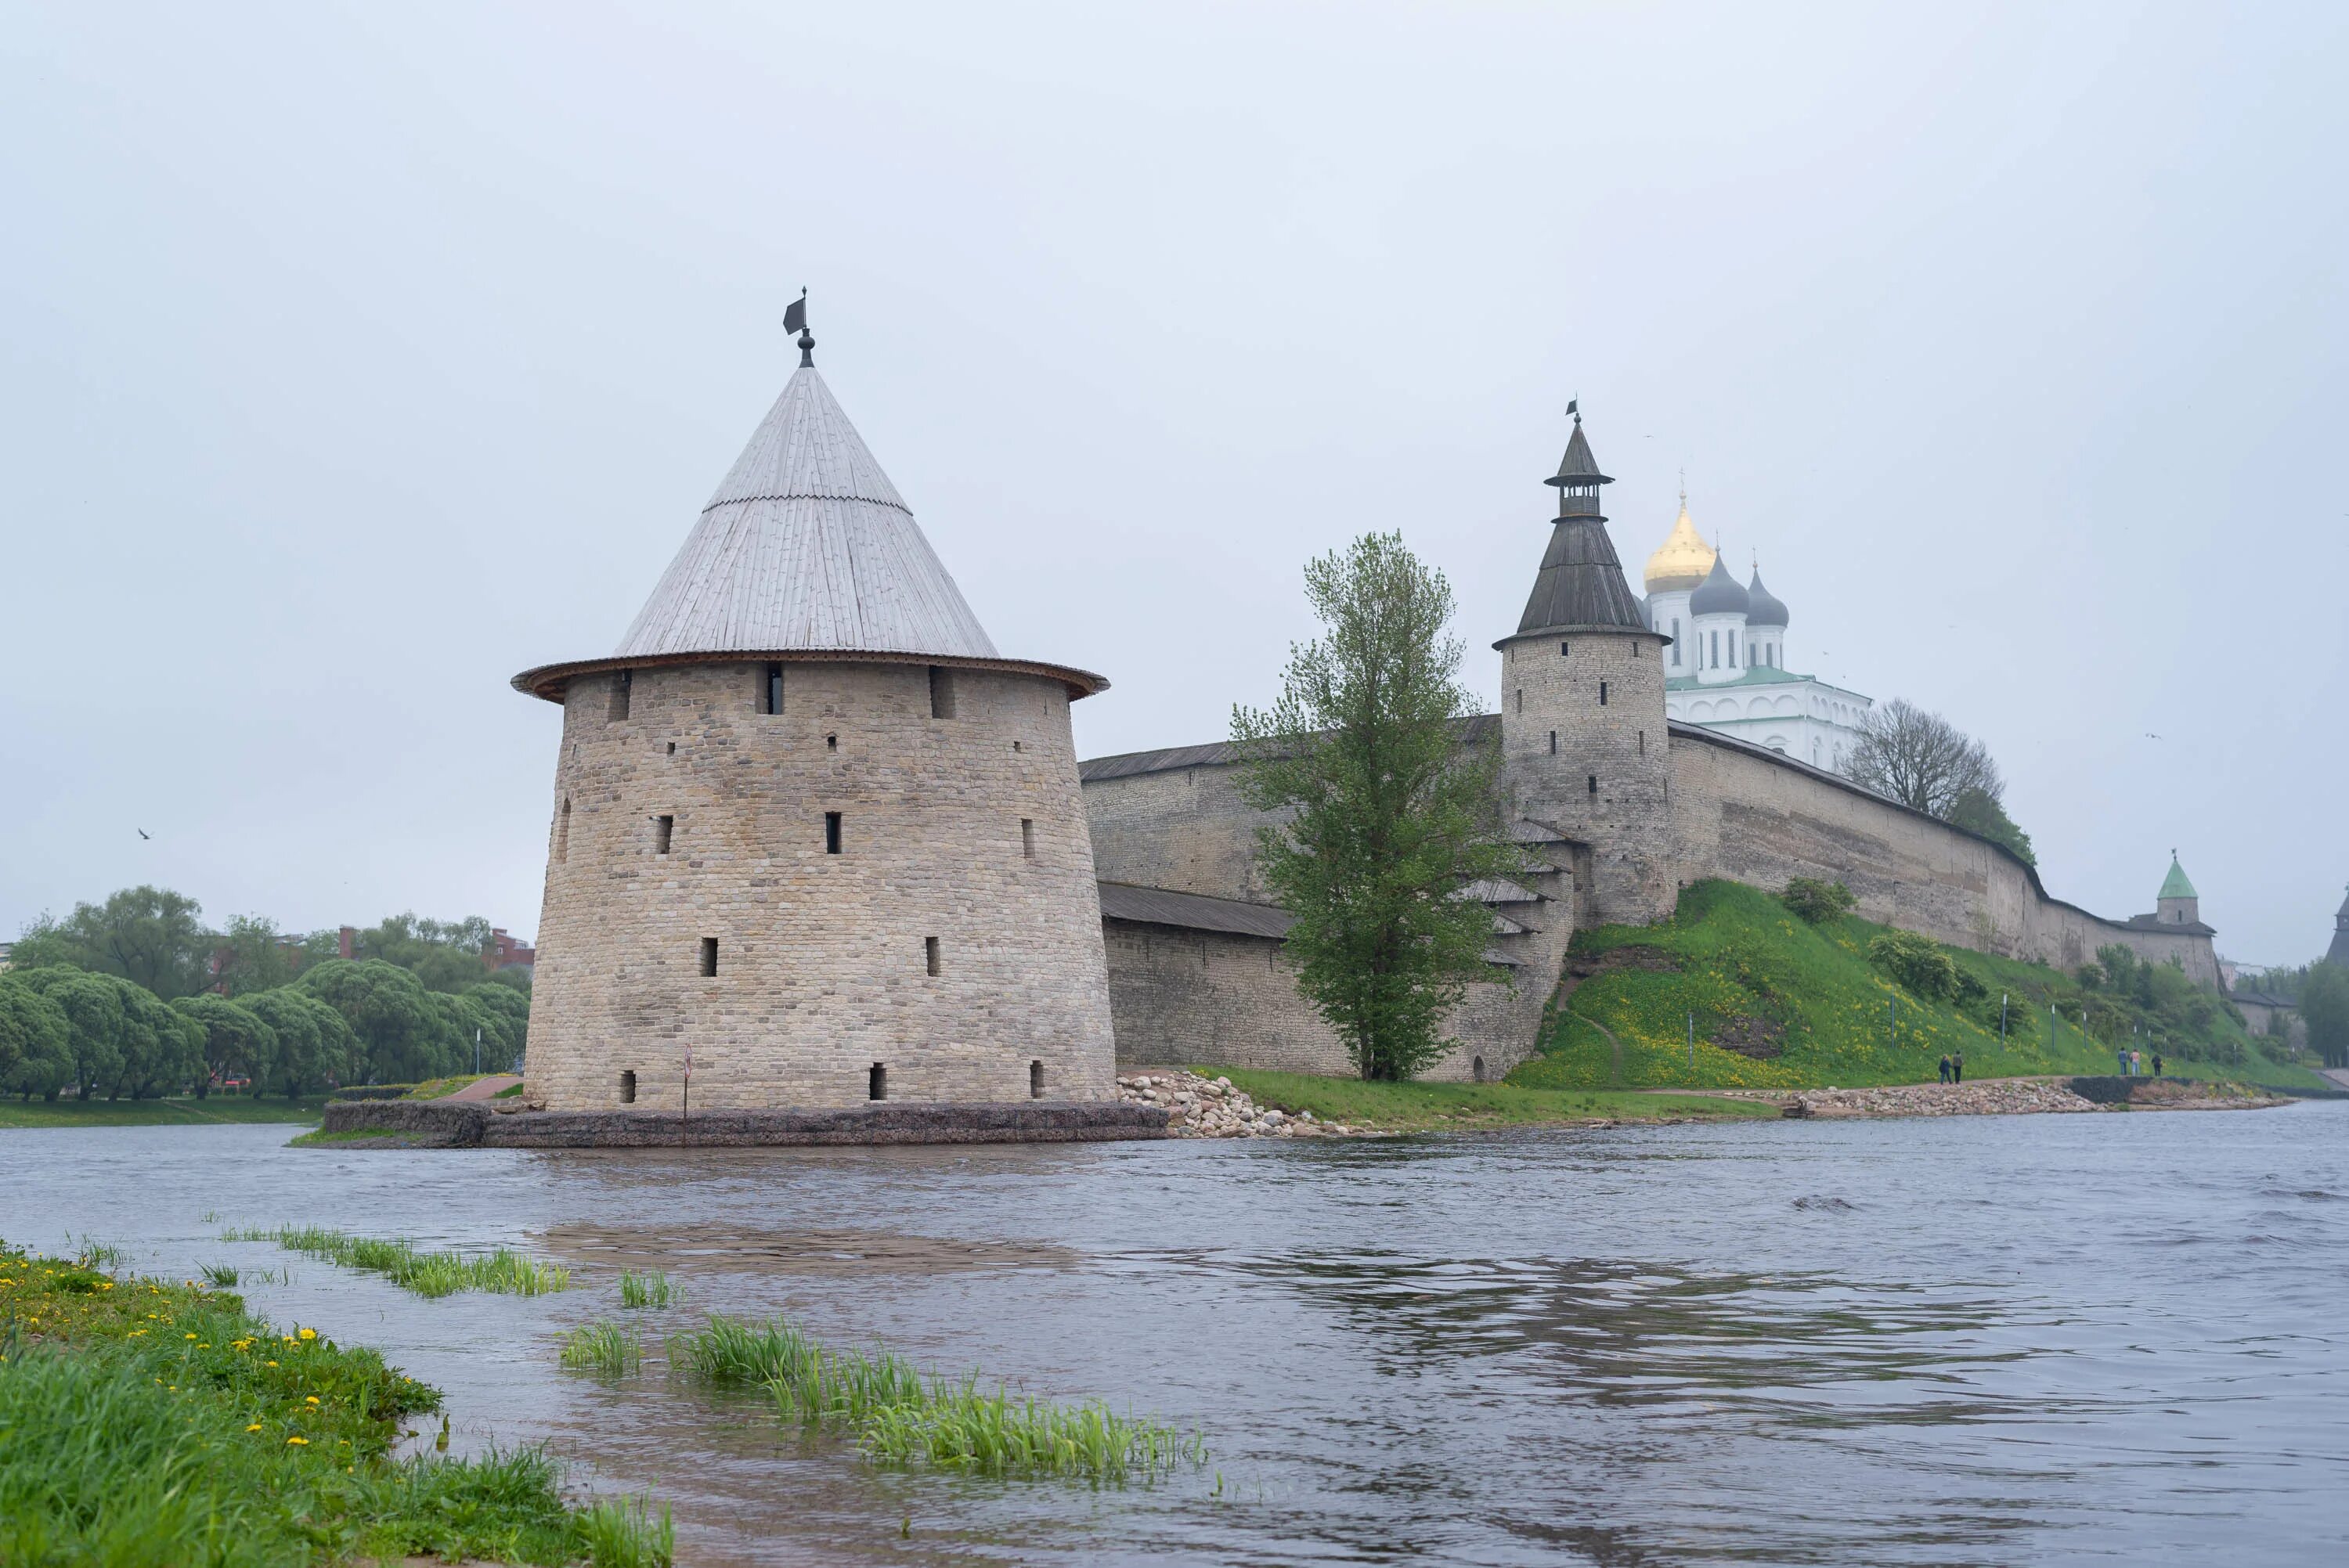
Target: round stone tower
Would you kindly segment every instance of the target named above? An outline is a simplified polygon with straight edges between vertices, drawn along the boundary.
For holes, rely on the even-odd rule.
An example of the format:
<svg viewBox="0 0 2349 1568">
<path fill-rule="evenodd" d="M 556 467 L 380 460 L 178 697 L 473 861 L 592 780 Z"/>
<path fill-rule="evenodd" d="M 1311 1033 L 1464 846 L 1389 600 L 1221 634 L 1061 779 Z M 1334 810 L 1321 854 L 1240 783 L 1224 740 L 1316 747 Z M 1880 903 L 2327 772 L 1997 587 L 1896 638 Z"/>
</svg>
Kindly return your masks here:
<svg viewBox="0 0 2349 1568">
<path fill-rule="evenodd" d="M 1107 683 L 1080 669 L 1001 657 L 815 369 L 804 331 L 802 362 L 612 656 L 532 668 L 512 684 L 564 708 L 525 1074 L 531 1096 L 557 1109 L 680 1107 L 688 1061 L 694 1108 L 839 1107 L 876 1099 L 953 1102 L 1112 1099 L 1114 1058 L 1097 887 L 1071 735 L 1069 705 Z"/>
<path fill-rule="evenodd" d="M 1504 767 L 1519 817 L 1570 847 L 1578 920 L 1645 923 L 1670 913 L 1677 897 L 1667 785 L 1669 768 L 1664 689 L 1666 637 L 1650 629 L 1627 583 L 1599 510 L 1599 487 L 1613 481 L 1598 468 L 1578 415 L 1559 472 L 1546 481 L 1559 490 L 1558 514 L 1518 631 L 1494 645 L 1501 653 Z"/>
</svg>

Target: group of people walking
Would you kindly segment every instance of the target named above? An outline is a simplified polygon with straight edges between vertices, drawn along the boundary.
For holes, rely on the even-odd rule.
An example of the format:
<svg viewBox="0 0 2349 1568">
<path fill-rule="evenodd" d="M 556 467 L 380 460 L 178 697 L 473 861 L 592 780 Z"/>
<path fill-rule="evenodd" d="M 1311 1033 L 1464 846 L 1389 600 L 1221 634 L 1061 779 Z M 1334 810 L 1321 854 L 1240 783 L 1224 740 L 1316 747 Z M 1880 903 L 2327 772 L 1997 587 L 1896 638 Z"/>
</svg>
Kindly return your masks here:
<svg viewBox="0 0 2349 1568">
<path fill-rule="evenodd" d="M 2141 1076 L 2143 1065 L 2142 1054 L 2134 1048 L 2117 1048 L 2116 1055 L 2123 1076 Z M 2158 1051 L 2152 1057 L 2152 1076 L 2162 1076 L 2164 1068 L 2163 1058 Z"/>
<path fill-rule="evenodd" d="M 1945 1084 L 1961 1083 L 1963 1076 L 1963 1057 L 1961 1051 L 1946 1053 L 1941 1057 L 1939 1066 L 1940 1081 Z"/>
</svg>

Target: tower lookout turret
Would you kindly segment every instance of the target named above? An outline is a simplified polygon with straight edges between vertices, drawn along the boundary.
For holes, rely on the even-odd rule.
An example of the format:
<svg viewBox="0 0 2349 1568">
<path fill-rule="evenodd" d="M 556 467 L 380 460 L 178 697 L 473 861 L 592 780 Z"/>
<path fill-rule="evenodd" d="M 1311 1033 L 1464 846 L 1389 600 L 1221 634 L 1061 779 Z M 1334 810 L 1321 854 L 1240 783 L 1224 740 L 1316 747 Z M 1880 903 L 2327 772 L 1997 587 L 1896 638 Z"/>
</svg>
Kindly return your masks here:
<svg viewBox="0 0 2349 1568">
<path fill-rule="evenodd" d="M 1670 640 L 1650 629 L 1628 584 L 1599 510 L 1599 488 L 1610 482 L 1595 460 L 1576 405 L 1569 405 L 1575 422 L 1559 470 L 1546 481 L 1560 492 L 1551 534 L 1517 632 L 1501 641 L 1504 761 L 1522 816 L 1570 845 L 1576 865 L 1578 913 L 1607 921 L 1647 923 L 1669 912 L 1674 895 L 1666 810 L 1667 746 L 1662 654 Z"/>
<path fill-rule="evenodd" d="M 1094 868 L 1071 737 L 1070 703 L 1107 685 L 1086 671 L 1001 656 L 812 364 L 802 304 L 798 367 L 611 656 L 543 666 L 514 677 L 516 687 L 564 707 L 526 1074 L 533 1096 L 559 1109 L 680 1106 L 688 1059 L 694 1108 L 836 1107 L 881 1099 L 960 1101 L 1113 1099 L 1113 1052 Z"/>
</svg>

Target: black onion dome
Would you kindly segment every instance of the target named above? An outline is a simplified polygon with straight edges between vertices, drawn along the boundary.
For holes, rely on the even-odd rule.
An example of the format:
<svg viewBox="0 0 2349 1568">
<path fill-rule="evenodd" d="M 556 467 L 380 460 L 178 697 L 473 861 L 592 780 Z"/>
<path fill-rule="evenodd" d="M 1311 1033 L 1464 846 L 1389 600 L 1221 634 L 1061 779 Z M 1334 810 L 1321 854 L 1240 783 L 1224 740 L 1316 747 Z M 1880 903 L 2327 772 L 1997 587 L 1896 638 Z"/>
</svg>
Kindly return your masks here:
<svg viewBox="0 0 2349 1568">
<path fill-rule="evenodd" d="M 1747 619 L 1749 625 L 1785 628 L 1788 624 L 1788 613 L 1784 603 L 1769 593 L 1760 579 L 1757 566 L 1747 590 L 1748 597 Z"/>
<path fill-rule="evenodd" d="M 1719 614 L 1745 614 L 1749 608 L 1749 597 L 1746 588 L 1737 583 L 1726 569 L 1723 560 L 1717 555 L 1709 574 L 1692 594 L 1689 610 L 1692 615 Z"/>
</svg>

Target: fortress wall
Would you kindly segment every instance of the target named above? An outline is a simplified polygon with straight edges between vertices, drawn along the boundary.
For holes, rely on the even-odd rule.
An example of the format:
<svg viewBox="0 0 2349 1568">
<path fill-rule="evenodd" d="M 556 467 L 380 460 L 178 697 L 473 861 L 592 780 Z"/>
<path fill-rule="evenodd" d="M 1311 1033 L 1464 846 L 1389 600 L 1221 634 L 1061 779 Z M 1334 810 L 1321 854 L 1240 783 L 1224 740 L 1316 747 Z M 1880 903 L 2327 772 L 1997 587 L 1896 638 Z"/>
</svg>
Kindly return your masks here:
<svg viewBox="0 0 2349 1568">
<path fill-rule="evenodd" d="M 1103 923 L 1119 1065 L 1209 1065 L 1337 1076 L 1353 1072 L 1343 1045 L 1300 994 L 1277 939 L 1109 919 Z"/>
<path fill-rule="evenodd" d="M 1094 860 L 1102 880 L 1266 904 L 1275 902 L 1256 869 L 1256 830 L 1278 819 L 1249 807 L 1237 794 L 1237 767 L 1220 763 L 1112 778 L 1087 779 L 1082 787 Z"/>
<path fill-rule="evenodd" d="M 2120 942 L 2152 963 L 2178 958 L 2191 979 L 2217 984 L 2214 951 L 2207 935 L 2150 932 L 2110 922 L 2046 896 L 2032 869 L 1997 847 L 1785 758 L 1677 726 L 1671 733 L 1671 813 L 1682 882 L 1718 876 L 1774 891 L 1796 875 L 1843 882 L 1854 892 L 1862 916 L 1960 945 L 2069 969 L 2093 960 L 2097 945 Z"/>
<path fill-rule="evenodd" d="M 864 1105 L 870 1065 L 885 1063 L 891 1101 L 1027 1101 L 1031 1061 L 1043 1061 L 1047 1099 L 1102 1099 L 1114 1096 L 1112 1039 L 1099 904 L 1063 685 L 1047 677 L 953 669 L 956 717 L 933 718 L 926 666 L 804 661 L 786 665 L 784 713 L 758 712 L 762 665 L 748 662 L 636 668 L 626 718 L 611 718 L 612 681 L 583 677 L 567 691 L 526 1072 L 533 1093 L 555 1109 L 604 1109 L 620 1104 L 619 1073 L 635 1072 L 637 1107 L 673 1110 L 680 1102 L 683 1047 L 692 1046 L 694 1109 Z M 843 813 L 843 853 L 825 852 L 825 812 Z M 702 939 L 718 940 L 718 974 L 701 974 Z M 658 817 L 672 817 L 669 854 L 657 851 Z M 928 974 L 925 937 L 940 941 L 939 974 Z M 1024 854 L 1020 819 L 1033 822 L 1034 857 Z"/>
</svg>

